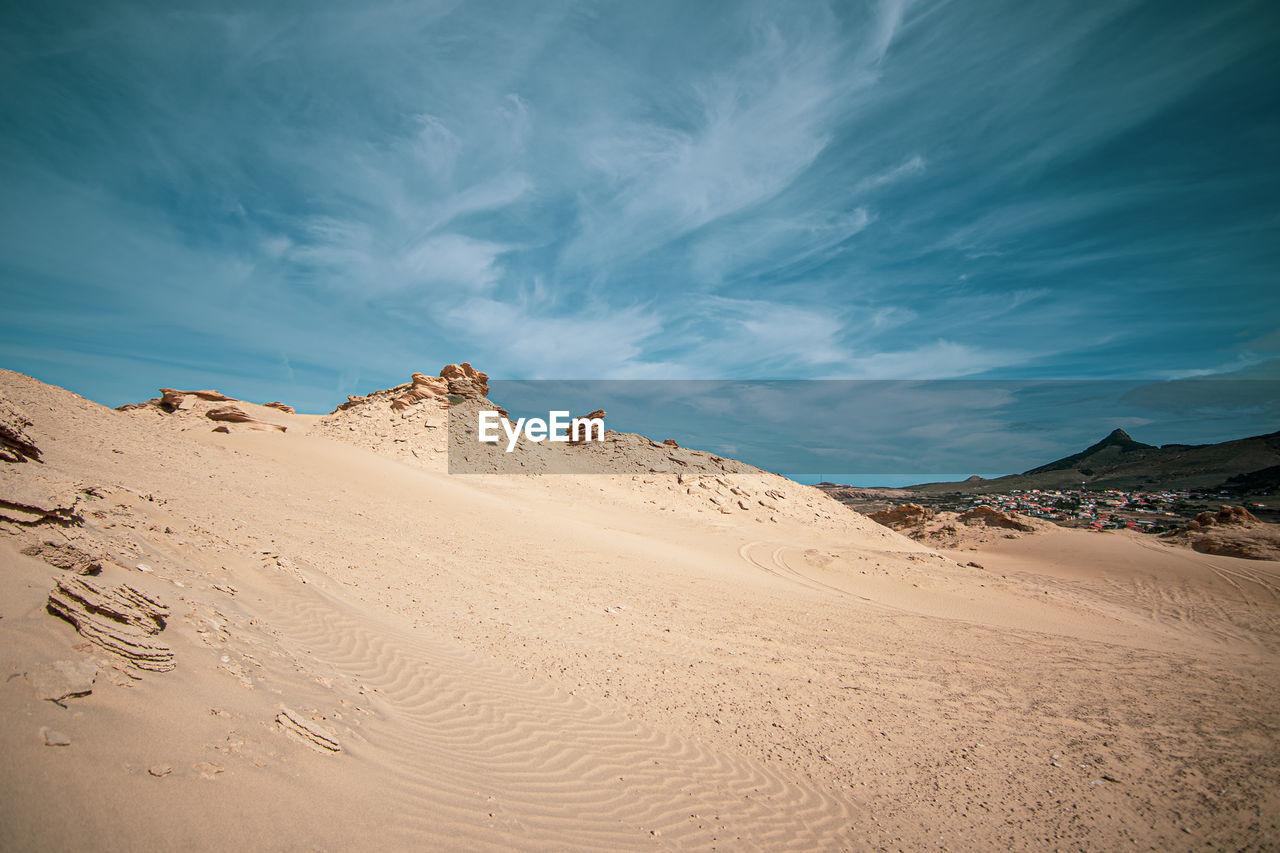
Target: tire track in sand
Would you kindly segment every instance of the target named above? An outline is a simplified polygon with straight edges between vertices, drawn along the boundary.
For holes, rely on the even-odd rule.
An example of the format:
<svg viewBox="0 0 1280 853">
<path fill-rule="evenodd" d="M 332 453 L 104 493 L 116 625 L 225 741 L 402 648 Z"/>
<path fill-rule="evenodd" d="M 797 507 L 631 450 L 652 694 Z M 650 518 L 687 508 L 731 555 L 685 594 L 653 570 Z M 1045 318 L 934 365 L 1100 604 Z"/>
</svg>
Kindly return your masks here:
<svg viewBox="0 0 1280 853">
<path fill-rule="evenodd" d="M 738 551 L 740 557 L 749 564 L 771 575 L 821 593 L 832 593 L 844 599 L 855 601 L 861 606 L 869 607 L 887 613 L 903 613 L 907 611 L 889 606 L 857 593 L 815 579 L 793 568 L 783 557 L 787 550 L 800 550 L 790 546 L 777 546 L 765 541 L 750 541 L 741 546 Z"/>
</svg>

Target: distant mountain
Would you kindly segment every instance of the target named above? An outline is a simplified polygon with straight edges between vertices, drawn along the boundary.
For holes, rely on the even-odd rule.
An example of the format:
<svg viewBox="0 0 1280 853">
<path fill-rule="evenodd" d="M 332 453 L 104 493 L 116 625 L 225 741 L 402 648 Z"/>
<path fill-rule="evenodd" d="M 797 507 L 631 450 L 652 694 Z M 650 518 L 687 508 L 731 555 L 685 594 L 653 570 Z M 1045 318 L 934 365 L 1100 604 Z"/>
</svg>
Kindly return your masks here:
<svg viewBox="0 0 1280 853">
<path fill-rule="evenodd" d="M 1107 437 L 1078 453 L 1025 472 L 1023 476 L 1027 476 L 1055 471 L 1069 471 L 1093 468 L 1105 460 L 1121 459 L 1126 462 L 1132 461 L 1132 457 L 1127 458 L 1123 455 L 1137 451 L 1159 451 L 1157 447 L 1135 441 L 1122 429 L 1116 428 Z M 1117 453 L 1106 453 L 1110 448 L 1115 448 Z"/>
<path fill-rule="evenodd" d="M 970 478 L 964 482 L 931 483 L 908 487 L 912 491 L 934 494 L 953 492 L 990 493 L 1033 488 L 1149 489 L 1180 488 L 1212 489 L 1225 485 L 1237 489 L 1246 484 L 1263 485 L 1274 482 L 1276 466 L 1280 466 L 1280 432 L 1206 445 L 1169 444 L 1156 446 L 1136 441 L 1122 429 L 1116 429 L 1103 439 L 1080 452 L 1018 474 L 992 479 Z"/>
</svg>

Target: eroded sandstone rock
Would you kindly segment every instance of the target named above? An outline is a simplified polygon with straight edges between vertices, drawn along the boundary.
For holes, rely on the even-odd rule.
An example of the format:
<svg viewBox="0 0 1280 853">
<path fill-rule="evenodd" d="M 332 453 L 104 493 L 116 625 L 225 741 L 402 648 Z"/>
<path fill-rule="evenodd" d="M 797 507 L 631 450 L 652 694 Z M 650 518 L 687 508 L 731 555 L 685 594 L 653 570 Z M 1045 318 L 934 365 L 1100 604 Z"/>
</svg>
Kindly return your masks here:
<svg viewBox="0 0 1280 853">
<path fill-rule="evenodd" d="M 78 576 L 58 579 L 48 597 L 47 606 L 49 612 L 71 623 L 82 636 L 101 648 L 124 659 L 140 669 L 158 672 L 174 669 L 173 654 L 168 646 L 152 638 L 164 629 L 169 611 L 163 604 L 144 593 L 126 584 L 114 586 L 101 585 Z"/>
<path fill-rule="evenodd" d="M 488 375 L 473 368 L 469 362 L 462 363 L 446 365 L 440 372 L 440 377 L 446 380 L 450 394 L 473 398 L 483 398 L 489 394 Z"/>
<path fill-rule="evenodd" d="M 410 384 L 404 391 L 393 397 L 390 403 L 391 408 L 396 411 L 403 411 L 413 405 L 424 400 L 441 398 L 449 394 L 449 381 L 441 377 L 431 377 L 421 373 L 414 373 Z"/>
<path fill-rule="evenodd" d="M 1027 532 L 1034 531 L 1034 526 L 1020 521 L 1012 516 L 992 507 L 983 505 L 972 508 L 958 516 L 959 521 L 970 526 L 979 526 L 994 527 Z"/>
<path fill-rule="evenodd" d="M 1201 529 L 1216 526 L 1232 526 L 1249 527 L 1261 523 L 1259 519 L 1243 506 L 1235 505 L 1223 505 L 1215 512 L 1207 511 L 1198 514 L 1193 522 L 1189 523 L 1188 528 L 1192 530 Z"/>
<path fill-rule="evenodd" d="M 4 399 L 0 399 L 0 461 L 15 463 L 22 463 L 29 460 L 40 461 L 41 452 L 34 442 L 25 431 L 33 425 L 31 421 Z"/>
<path fill-rule="evenodd" d="M 907 503 L 869 514 L 868 518 L 882 525 L 898 531 L 922 525 L 932 519 L 935 514 L 933 510 L 914 503 Z"/>
<path fill-rule="evenodd" d="M 102 562 L 70 542 L 61 542 L 46 540 L 23 548 L 22 553 L 42 560 L 50 565 L 82 575 L 98 575 L 102 570 Z"/>
<path fill-rule="evenodd" d="M 205 414 L 210 420 L 231 422 L 236 423 L 244 423 L 251 422 L 255 420 L 241 409 L 235 406 L 223 406 L 208 410 Z"/>
<path fill-rule="evenodd" d="M 198 390 L 186 391 L 168 388 L 160 388 L 161 396 L 159 406 L 167 411 L 171 412 L 180 408 L 186 397 L 190 396 L 210 402 L 228 402 L 236 399 L 213 390 Z"/>
<path fill-rule="evenodd" d="M 580 429 L 575 440 L 574 432 L 571 426 L 568 434 L 569 436 L 568 444 L 575 446 L 591 441 L 595 440 L 596 433 L 588 427 Z M 599 419 L 603 420 L 607 415 L 606 411 L 601 409 L 597 409 L 585 415 L 578 416 L 571 419 L 571 423 L 578 420 L 592 420 Z M 508 414 L 503 410 L 504 418 Z"/>
<path fill-rule="evenodd" d="M 340 745 L 334 734 L 321 728 L 313 721 L 308 719 L 303 715 L 281 705 L 276 716 L 276 721 L 281 730 L 310 747 L 321 752 L 333 754 L 341 751 Z"/>
<path fill-rule="evenodd" d="M 204 414 L 208 419 L 220 422 L 246 424 L 258 429 L 277 430 L 284 433 L 287 428 L 281 425 L 265 422 L 251 416 L 238 407 L 229 405 L 210 409 Z"/>
<path fill-rule="evenodd" d="M 70 484 L 50 481 L 39 477 L 19 477 L 7 474 L 5 468 L 0 467 L 0 520 L 31 527 L 46 524 L 69 526 L 81 524 L 83 520 L 78 511 L 80 499 L 78 493 Z"/>
</svg>

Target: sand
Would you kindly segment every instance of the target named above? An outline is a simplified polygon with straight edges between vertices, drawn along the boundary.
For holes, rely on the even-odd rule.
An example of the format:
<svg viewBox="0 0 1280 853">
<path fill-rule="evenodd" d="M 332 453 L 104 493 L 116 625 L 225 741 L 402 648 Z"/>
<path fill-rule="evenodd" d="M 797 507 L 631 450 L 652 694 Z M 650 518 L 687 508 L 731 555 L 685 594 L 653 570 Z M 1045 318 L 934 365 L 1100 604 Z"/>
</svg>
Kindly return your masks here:
<svg viewBox="0 0 1280 853">
<path fill-rule="evenodd" d="M 242 849 L 829 850 L 894 849 L 1273 849 L 1280 844 L 1280 666 L 1280 563 L 1204 555 L 1134 534 L 1053 529 L 938 551 L 872 523 L 815 490 L 759 472 L 709 473 L 690 461 L 632 475 L 447 475 L 434 413 L 305 416 L 236 401 L 244 413 L 286 432 L 236 422 L 219 434 L 202 410 L 116 412 L 15 373 L 0 372 L 0 396 L 23 415 L 43 462 L 1 463 L 0 562 L 0 749 L 0 849 Z M 168 608 L 164 628 L 146 638 L 172 652 L 172 669 L 144 671 L 46 610 L 49 592 L 70 577 L 113 591 L 128 587 Z M 83 680 L 87 665 L 97 669 L 88 694 L 49 700 L 51 679 Z"/>
</svg>

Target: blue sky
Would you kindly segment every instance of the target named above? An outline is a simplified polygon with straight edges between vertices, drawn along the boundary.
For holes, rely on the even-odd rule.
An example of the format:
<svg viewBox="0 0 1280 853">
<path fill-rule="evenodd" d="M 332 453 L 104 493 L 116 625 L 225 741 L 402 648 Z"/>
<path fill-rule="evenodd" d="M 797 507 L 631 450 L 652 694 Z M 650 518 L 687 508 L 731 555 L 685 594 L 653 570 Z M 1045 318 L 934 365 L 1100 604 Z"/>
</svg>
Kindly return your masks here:
<svg viewBox="0 0 1280 853">
<path fill-rule="evenodd" d="M 213 387 L 251 399 L 283 399 L 309 412 L 462 359 L 503 378 L 928 378 L 1280 376 L 1280 8 L 1274 2 L 1092 2 L 480 3 L 54 3 L 8 7 L 0 19 L 0 363 L 113 405 L 149 397 L 157 386 Z"/>
</svg>

